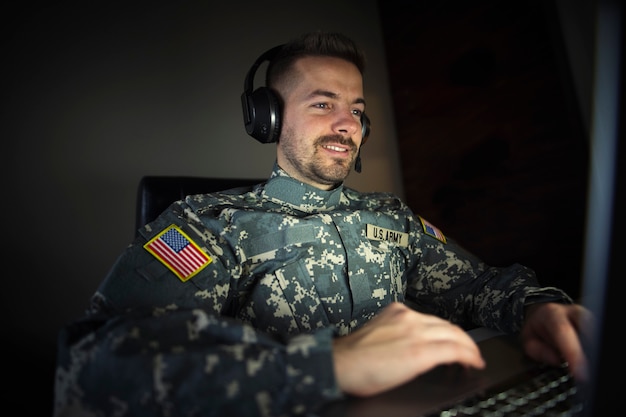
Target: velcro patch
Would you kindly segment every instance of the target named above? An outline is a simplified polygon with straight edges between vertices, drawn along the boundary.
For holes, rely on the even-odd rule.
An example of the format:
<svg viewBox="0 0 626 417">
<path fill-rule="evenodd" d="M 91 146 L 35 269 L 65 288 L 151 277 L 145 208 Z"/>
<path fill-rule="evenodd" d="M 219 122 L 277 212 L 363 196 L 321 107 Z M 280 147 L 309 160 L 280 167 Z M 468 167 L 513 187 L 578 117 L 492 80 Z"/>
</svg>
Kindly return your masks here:
<svg viewBox="0 0 626 417">
<path fill-rule="evenodd" d="M 172 224 L 157 235 L 145 244 L 144 248 L 153 255 L 176 275 L 181 281 L 185 282 L 195 275 L 212 262 L 212 259 L 205 253 L 176 225 Z"/>
<path fill-rule="evenodd" d="M 444 235 L 439 229 L 426 220 L 420 216 L 418 216 L 422 225 L 424 233 L 431 236 L 435 238 L 443 243 L 447 243 L 446 237 Z"/>
<path fill-rule="evenodd" d="M 396 244 L 402 247 L 408 247 L 408 233 L 393 230 L 380 227 L 370 224 L 366 224 L 366 232 L 367 238 L 374 240 L 384 241 Z"/>
</svg>

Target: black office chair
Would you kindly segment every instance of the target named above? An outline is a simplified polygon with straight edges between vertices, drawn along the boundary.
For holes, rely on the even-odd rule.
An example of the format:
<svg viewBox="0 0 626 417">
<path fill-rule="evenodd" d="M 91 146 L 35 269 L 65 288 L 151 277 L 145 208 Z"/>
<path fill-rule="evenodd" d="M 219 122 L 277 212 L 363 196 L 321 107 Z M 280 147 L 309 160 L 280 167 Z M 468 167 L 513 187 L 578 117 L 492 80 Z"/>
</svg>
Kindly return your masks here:
<svg viewBox="0 0 626 417">
<path fill-rule="evenodd" d="M 178 200 L 184 199 L 185 195 L 215 192 L 238 187 L 255 185 L 266 180 L 264 179 L 248 179 L 216 178 L 181 176 L 144 176 L 140 181 L 138 188 L 136 210 L 136 217 L 135 232 L 144 225 L 152 221 L 172 203 Z"/>
</svg>

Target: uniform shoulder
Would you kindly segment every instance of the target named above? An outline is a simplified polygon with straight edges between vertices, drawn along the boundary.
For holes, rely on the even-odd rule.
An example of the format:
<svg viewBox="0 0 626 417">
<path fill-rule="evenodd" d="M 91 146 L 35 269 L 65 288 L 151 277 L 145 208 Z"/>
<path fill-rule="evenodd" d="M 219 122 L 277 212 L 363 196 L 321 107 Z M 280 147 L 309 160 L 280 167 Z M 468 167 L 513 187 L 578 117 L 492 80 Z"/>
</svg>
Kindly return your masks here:
<svg viewBox="0 0 626 417">
<path fill-rule="evenodd" d="M 400 197 L 390 192 L 374 191 L 376 192 L 362 192 L 348 187 L 344 187 L 344 195 L 353 203 L 359 203 L 359 205 L 373 209 L 381 207 L 388 209 L 407 209 L 407 207 Z"/>
<path fill-rule="evenodd" d="M 217 208 L 224 208 L 228 207 L 239 208 L 254 207 L 261 203 L 263 199 L 262 194 L 264 183 L 260 183 L 255 185 L 248 185 L 224 190 L 216 192 L 200 194 L 195 194 L 186 196 L 185 201 L 190 207 L 196 211 L 200 209 L 212 207 Z"/>
</svg>

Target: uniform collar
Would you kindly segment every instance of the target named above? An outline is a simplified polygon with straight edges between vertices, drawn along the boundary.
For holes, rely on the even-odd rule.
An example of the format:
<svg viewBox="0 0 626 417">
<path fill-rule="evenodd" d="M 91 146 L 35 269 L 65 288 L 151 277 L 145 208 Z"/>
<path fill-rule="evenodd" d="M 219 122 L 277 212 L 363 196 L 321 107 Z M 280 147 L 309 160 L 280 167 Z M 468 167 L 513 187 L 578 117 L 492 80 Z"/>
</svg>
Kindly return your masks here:
<svg viewBox="0 0 626 417">
<path fill-rule="evenodd" d="M 338 206 L 340 201 L 343 189 L 343 183 L 334 189 L 328 191 L 319 189 L 295 179 L 288 174 L 275 163 L 272 173 L 265 186 L 264 193 L 266 198 L 283 203 L 286 203 L 296 209 L 305 212 L 312 212 L 332 210 Z"/>
</svg>

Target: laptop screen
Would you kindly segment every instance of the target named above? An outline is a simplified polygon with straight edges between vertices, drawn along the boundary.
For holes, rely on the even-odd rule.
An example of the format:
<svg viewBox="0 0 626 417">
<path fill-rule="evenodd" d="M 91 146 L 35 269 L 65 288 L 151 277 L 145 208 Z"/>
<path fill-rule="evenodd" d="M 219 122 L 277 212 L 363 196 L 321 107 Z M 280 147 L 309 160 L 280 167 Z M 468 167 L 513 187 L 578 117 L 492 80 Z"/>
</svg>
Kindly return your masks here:
<svg viewBox="0 0 626 417">
<path fill-rule="evenodd" d="M 619 124 L 621 110 L 622 121 L 625 112 L 620 104 L 624 97 L 624 87 L 620 75 L 624 48 L 622 27 L 623 11 L 618 0 L 602 0 L 598 2 L 593 109 L 593 118 L 591 136 L 589 180 L 582 285 L 582 301 L 595 315 L 586 349 L 590 360 L 590 383 L 586 388 L 587 405 L 585 416 L 609 415 L 612 411 L 622 408 L 617 402 L 623 402 L 617 390 L 619 383 L 615 381 L 615 377 L 623 374 L 625 361 L 615 340 L 623 324 L 619 323 L 621 295 L 617 290 L 617 284 L 623 274 L 618 265 L 620 253 L 619 244 L 624 227 L 623 213 L 626 209 L 624 205 L 624 143 L 620 150 L 618 138 L 625 128 Z"/>
</svg>

